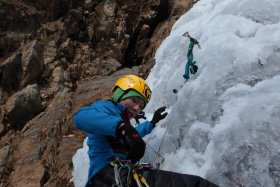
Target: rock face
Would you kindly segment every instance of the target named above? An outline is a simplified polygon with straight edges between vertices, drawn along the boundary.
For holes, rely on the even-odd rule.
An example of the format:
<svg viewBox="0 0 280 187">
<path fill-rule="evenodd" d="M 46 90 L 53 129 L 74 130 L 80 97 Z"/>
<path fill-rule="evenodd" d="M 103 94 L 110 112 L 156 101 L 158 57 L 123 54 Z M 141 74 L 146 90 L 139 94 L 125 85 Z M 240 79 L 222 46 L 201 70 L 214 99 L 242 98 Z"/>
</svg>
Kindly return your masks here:
<svg viewBox="0 0 280 187">
<path fill-rule="evenodd" d="M 163 40 L 169 33 L 174 22 L 193 5 L 194 1 L 184 0 L 151 0 L 147 1 L 91 0 L 80 1 L 76 0 L 58 0 L 54 1 L 40 0 L 0 0 L 0 103 L 1 107 L 0 112 L 0 186 L 16 186 L 33 187 L 74 186 L 71 182 L 72 168 L 72 157 L 77 149 L 81 147 L 85 134 L 74 127 L 72 120 L 73 115 L 80 107 L 101 99 L 109 99 L 111 95 L 111 88 L 116 80 L 122 75 L 129 73 L 138 74 L 146 78 L 154 63 L 155 52 Z"/>
</svg>

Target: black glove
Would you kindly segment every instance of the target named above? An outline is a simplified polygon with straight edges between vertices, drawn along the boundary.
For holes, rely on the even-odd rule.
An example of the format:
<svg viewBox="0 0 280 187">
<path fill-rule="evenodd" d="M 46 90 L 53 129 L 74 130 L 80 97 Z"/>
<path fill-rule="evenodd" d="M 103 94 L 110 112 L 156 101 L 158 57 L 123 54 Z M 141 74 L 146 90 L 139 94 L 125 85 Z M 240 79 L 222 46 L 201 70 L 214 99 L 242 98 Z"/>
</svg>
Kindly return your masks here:
<svg viewBox="0 0 280 187">
<path fill-rule="evenodd" d="M 121 123 L 117 128 L 116 133 L 117 137 L 121 139 L 123 141 L 125 149 L 128 151 L 127 158 L 128 159 L 132 161 L 134 163 L 138 161 L 143 157 L 145 152 L 145 148 L 146 144 L 145 143 L 141 137 L 137 132 L 136 130 L 132 125 L 124 123 Z"/>
<path fill-rule="evenodd" d="M 142 111 L 133 118 L 135 119 L 137 124 L 141 123 L 140 122 L 139 119 L 142 119 L 140 118 L 145 119 L 146 119 L 145 114 L 145 113 L 146 112 Z"/>
<path fill-rule="evenodd" d="M 162 107 L 156 110 L 152 119 L 151 122 L 153 125 L 154 128 L 157 122 L 158 124 L 158 122 L 166 117 L 168 113 L 167 112 L 162 114 L 162 112 L 164 112 L 166 108 L 165 106 L 163 107 Z"/>
<path fill-rule="evenodd" d="M 190 68 L 190 70 L 191 74 L 195 74 L 197 72 L 198 68 L 196 65 L 192 65 Z"/>
</svg>

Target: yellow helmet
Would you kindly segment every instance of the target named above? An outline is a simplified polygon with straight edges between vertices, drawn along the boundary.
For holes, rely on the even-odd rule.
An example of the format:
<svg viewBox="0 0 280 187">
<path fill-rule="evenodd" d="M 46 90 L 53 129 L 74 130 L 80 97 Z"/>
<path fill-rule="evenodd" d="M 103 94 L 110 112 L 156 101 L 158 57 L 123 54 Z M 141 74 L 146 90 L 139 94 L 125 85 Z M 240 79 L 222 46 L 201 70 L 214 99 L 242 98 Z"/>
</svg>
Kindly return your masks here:
<svg viewBox="0 0 280 187">
<path fill-rule="evenodd" d="M 121 88 L 120 89 L 125 92 L 123 93 L 127 93 L 131 90 L 133 90 L 137 92 L 144 100 L 146 104 L 148 103 L 151 97 L 152 92 L 145 80 L 138 76 L 132 74 L 128 74 L 123 76 L 117 80 L 112 90 L 113 94 L 115 92 L 117 88 Z M 122 94 L 123 97 L 126 94 Z M 120 98 L 116 99 L 118 100 L 122 99 Z"/>
</svg>

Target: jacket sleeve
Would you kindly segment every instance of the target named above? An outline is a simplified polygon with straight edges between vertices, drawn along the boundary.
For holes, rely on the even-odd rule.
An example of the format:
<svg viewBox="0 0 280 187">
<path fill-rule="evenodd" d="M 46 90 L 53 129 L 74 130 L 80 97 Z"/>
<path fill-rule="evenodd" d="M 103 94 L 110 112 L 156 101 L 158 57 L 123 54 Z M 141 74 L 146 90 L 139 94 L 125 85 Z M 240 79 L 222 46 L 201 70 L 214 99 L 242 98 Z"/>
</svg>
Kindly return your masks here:
<svg viewBox="0 0 280 187">
<path fill-rule="evenodd" d="M 75 114 L 74 118 L 74 122 L 77 128 L 81 130 L 90 134 L 96 134 L 116 137 L 116 129 L 118 125 L 122 120 L 120 116 L 116 115 L 114 115 L 108 110 L 106 106 L 98 106 L 90 105 L 92 106 L 82 108 Z"/>
<path fill-rule="evenodd" d="M 148 121 L 143 121 L 145 122 L 141 123 L 135 127 L 138 133 L 141 137 L 143 137 L 150 133 L 151 133 L 152 129 L 153 129 L 152 124 Z"/>
</svg>

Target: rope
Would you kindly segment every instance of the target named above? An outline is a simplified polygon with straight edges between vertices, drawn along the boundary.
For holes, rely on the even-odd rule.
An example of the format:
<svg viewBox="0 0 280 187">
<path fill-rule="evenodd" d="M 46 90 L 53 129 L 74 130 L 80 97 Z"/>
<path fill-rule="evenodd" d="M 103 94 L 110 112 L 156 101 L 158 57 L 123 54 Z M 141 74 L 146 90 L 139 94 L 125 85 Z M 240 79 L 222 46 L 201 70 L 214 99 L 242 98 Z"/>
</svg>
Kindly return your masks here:
<svg viewBox="0 0 280 187">
<path fill-rule="evenodd" d="M 164 162 L 165 158 L 160 154 L 159 154 L 161 146 L 166 135 L 167 131 L 169 127 L 168 125 L 163 136 L 160 144 L 158 150 L 158 155 L 164 159 L 162 161 L 161 164 Z"/>
</svg>

